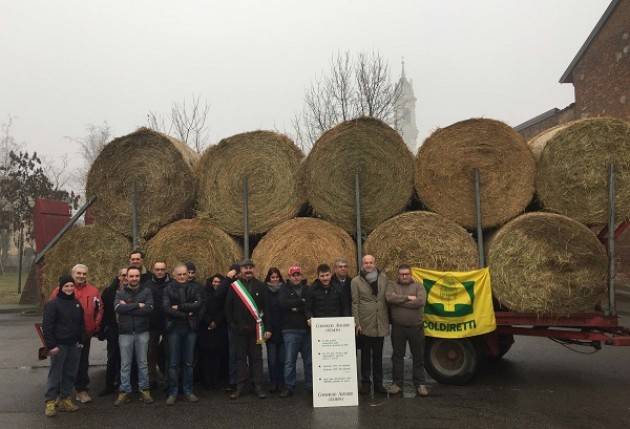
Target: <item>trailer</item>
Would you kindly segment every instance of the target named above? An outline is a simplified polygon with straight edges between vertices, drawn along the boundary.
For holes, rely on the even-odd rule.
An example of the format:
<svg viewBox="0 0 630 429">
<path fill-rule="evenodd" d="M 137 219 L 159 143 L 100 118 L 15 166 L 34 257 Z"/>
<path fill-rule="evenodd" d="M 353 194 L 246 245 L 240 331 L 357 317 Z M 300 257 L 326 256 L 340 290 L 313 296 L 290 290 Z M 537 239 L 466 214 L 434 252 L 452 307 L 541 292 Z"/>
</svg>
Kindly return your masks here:
<svg viewBox="0 0 630 429">
<path fill-rule="evenodd" d="M 600 309 L 594 312 L 574 314 L 562 317 L 556 317 L 527 313 L 512 312 L 502 308 L 498 302 L 494 303 L 497 327 L 495 331 L 480 336 L 458 339 L 426 338 L 424 361 L 427 372 L 439 383 L 462 385 L 470 382 L 483 362 L 499 360 L 508 352 L 514 342 L 514 336 L 544 337 L 561 344 L 590 347 L 598 351 L 604 346 L 630 346 L 630 329 L 620 326 L 615 303 L 615 287 L 614 282 L 615 264 L 614 257 L 615 241 L 625 230 L 630 228 L 630 219 L 626 219 L 617 226 L 615 222 L 615 185 L 614 168 L 611 163 L 608 168 L 608 223 L 597 236 L 607 248 L 609 262 L 608 267 L 608 301 L 606 310 Z M 481 227 L 480 192 L 480 183 L 479 172 L 475 169 L 475 201 L 477 216 L 477 233 L 481 266 L 485 266 L 483 242 Z"/>
</svg>

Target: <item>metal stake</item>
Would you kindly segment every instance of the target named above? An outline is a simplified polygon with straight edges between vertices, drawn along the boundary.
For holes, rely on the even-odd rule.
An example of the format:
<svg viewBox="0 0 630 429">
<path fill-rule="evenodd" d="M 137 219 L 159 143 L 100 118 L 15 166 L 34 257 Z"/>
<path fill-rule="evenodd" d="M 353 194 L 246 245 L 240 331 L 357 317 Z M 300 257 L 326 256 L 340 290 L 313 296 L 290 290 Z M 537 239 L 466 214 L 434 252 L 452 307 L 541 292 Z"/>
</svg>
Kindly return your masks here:
<svg viewBox="0 0 630 429">
<path fill-rule="evenodd" d="M 22 270 L 23 268 L 23 253 L 24 237 L 23 228 L 21 225 L 19 233 L 19 244 L 18 248 L 19 253 L 18 280 L 18 289 L 17 291 L 18 295 L 21 294 Z"/>
<path fill-rule="evenodd" d="M 244 244 L 244 256 L 246 259 L 250 257 L 249 246 L 249 232 L 248 209 L 248 176 L 245 176 L 243 180 L 243 222 Z"/>
<path fill-rule="evenodd" d="M 69 229 L 74 225 L 81 215 L 96 201 L 97 197 L 93 196 L 82 206 L 68 222 L 35 257 L 34 262 L 35 264 L 40 262 L 46 252 L 52 248 L 67 231 Z"/>
<path fill-rule="evenodd" d="M 360 182 L 359 171 L 355 175 L 355 202 L 356 224 L 357 255 L 357 266 L 359 270 L 362 262 L 362 242 L 361 219 L 361 211 L 360 188 Z"/>
<path fill-rule="evenodd" d="M 132 210 L 132 231 L 133 249 L 137 249 L 139 245 L 138 234 L 138 221 L 137 198 L 137 188 L 135 180 L 132 184 L 131 208 Z"/>
<path fill-rule="evenodd" d="M 481 268 L 485 267 L 485 262 L 484 245 L 482 225 L 480 193 L 480 174 L 479 169 L 475 168 L 474 170 L 475 192 L 476 225 L 477 231 L 477 239 L 479 258 L 479 264 Z"/>
<path fill-rule="evenodd" d="M 611 162 L 608 166 L 608 292 L 609 302 L 608 315 L 612 316 L 616 315 L 615 290 L 615 285 L 614 281 L 615 277 L 615 185 L 614 164 Z"/>
</svg>

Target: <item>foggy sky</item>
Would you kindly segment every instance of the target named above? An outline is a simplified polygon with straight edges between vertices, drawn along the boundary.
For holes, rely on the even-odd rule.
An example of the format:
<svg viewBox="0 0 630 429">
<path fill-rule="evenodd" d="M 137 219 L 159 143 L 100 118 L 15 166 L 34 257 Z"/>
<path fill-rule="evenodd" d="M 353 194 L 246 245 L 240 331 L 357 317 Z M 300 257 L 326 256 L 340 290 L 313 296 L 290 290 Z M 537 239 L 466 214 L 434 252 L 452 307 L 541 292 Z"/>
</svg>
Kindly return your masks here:
<svg viewBox="0 0 630 429">
<path fill-rule="evenodd" d="M 378 51 L 389 61 L 394 77 L 399 77 L 401 57 L 405 58 L 407 76 L 412 79 L 417 99 L 418 145 L 436 128 L 472 117 L 488 117 L 502 120 L 513 126 L 554 107 L 562 108 L 573 101 L 573 86 L 557 82 L 608 5 L 609 0 L 540 0 L 518 1 L 493 0 L 375 1 L 173 1 L 0 0 L 0 122 L 5 122 L 8 115 L 16 116 L 13 133 L 17 140 L 53 159 L 65 153 L 77 160 L 78 146 L 64 138 L 84 136 L 87 124 L 109 123 L 115 136 L 124 135 L 145 124 L 148 110 L 167 113 L 172 103 L 195 94 L 207 99 L 210 105 L 209 120 L 211 143 L 237 133 L 259 129 L 291 131 L 290 118 L 302 108 L 304 92 L 311 81 L 325 70 L 333 53 L 340 51 Z"/>
</svg>

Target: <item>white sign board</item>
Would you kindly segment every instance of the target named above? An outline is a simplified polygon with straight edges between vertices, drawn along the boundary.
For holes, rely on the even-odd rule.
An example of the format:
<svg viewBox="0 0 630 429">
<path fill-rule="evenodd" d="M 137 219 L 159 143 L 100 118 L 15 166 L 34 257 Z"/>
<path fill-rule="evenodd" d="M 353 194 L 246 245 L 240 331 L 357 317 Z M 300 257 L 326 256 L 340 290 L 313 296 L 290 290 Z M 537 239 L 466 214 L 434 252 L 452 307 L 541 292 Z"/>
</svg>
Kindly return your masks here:
<svg viewBox="0 0 630 429">
<path fill-rule="evenodd" d="M 355 328 L 354 317 L 337 317 L 335 318 L 311 318 L 313 382 L 313 406 L 319 407 L 358 406 L 358 399 L 357 367 L 355 343 Z"/>
</svg>

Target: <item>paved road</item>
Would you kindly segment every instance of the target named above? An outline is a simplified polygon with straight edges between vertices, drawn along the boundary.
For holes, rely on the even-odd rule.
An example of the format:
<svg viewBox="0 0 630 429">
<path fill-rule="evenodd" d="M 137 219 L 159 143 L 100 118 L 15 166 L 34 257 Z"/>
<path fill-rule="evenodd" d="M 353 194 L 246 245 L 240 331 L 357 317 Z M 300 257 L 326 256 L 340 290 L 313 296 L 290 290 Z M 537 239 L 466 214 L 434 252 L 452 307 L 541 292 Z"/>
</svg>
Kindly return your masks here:
<svg viewBox="0 0 630 429">
<path fill-rule="evenodd" d="M 164 405 L 164 394 L 156 394 L 157 404 L 146 405 L 136 402 L 119 409 L 112 407 L 113 397 L 99 398 L 75 414 L 48 419 L 43 416 L 43 393 L 47 369 L 44 362 L 37 362 L 35 355 L 38 343 L 31 326 L 39 318 L 0 313 L 0 428 L 117 428 L 262 428 L 438 428 L 630 428 L 630 348 L 606 348 L 592 355 L 576 353 L 546 339 L 519 338 L 504 360 L 482 371 L 472 384 L 464 387 L 434 385 L 430 398 L 412 398 L 410 385 L 405 398 L 378 397 L 363 400 L 358 408 L 326 409 L 312 409 L 310 397 L 300 392 L 287 401 L 273 396 L 263 401 L 247 396 L 236 402 L 228 400 L 223 392 L 208 392 L 197 389 L 202 402 L 195 404 L 179 403 L 168 410 Z M 93 348 L 92 386 L 96 392 L 103 386 L 104 362 L 103 344 L 95 341 Z M 622 323 L 630 327 L 630 317 L 622 316 Z M 390 369 L 387 357 L 386 378 Z"/>
</svg>

